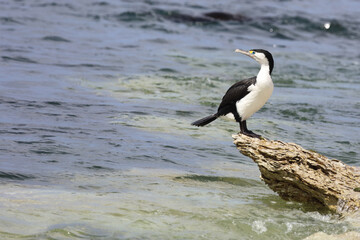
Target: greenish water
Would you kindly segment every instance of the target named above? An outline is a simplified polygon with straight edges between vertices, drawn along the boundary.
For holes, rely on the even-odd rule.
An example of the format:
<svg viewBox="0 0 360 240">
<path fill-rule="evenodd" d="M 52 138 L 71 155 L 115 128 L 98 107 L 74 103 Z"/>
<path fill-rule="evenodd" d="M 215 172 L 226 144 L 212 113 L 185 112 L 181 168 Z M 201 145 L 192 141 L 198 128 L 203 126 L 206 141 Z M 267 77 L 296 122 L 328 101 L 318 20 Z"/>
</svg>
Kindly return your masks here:
<svg viewBox="0 0 360 240">
<path fill-rule="evenodd" d="M 302 239 L 317 232 L 336 234 L 359 230 L 359 219 L 341 218 L 322 209 L 315 209 L 311 206 L 282 200 L 260 180 L 257 166 L 249 159 L 240 154 L 233 144 L 231 135 L 239 131 L 237 123 L 219 120 L 203 128 L 192 127 L 190 122 L 214 112 L 227 88 L 236 81 L 256 75 L 259 66 L 250 59 L 233 53 L 234 49 L 265 48 L 273 54 L 275 61 L 273 76 L 275 90 L 268 103 L 248 121 L 249 128 L 270 139 L 293 142 L 354 166 L 359 166 L 360 106 L 359 33 L 358 2 L 351 0 L 339 2 L 318 1 L 314 3 L 293 0 L 268 2 L 204 1 L 64 1 L 60 3 L 43 1 L 1 1 L 0 26 L 0 112 L 0 239 Z"/>
</svg>

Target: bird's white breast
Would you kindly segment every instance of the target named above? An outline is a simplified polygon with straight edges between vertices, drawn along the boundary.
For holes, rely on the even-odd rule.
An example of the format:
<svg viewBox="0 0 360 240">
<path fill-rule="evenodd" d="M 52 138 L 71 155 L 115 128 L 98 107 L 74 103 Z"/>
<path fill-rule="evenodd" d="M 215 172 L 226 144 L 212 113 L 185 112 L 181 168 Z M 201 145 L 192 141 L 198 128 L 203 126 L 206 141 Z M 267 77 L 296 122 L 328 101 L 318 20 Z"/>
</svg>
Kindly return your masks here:
<svg viewBox="0 0 360 240">
<path fill-rule="evenodd" d="M 249 93 L 243 98 L 236 103 L 236 109 L 242 120 L 246 120 L 250 117 L 256 112 L 265 104 L 272 94 L 274 86 L 271 77 L 269 73 L 269 66 L 262 66 L 257 76 L 257 79 L 255 85 L 251 85 L 248 87 Z"/>
</svg>

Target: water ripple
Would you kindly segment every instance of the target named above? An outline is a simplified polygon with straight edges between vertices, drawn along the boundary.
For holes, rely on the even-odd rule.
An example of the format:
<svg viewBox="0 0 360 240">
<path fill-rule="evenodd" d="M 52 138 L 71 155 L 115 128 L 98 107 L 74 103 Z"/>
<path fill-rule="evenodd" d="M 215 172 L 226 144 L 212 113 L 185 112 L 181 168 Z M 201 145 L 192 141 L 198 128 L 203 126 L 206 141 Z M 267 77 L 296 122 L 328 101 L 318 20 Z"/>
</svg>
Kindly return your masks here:
<svg viewBox="0 0 360 240">
<path fill-rule="evenodd" d="M 41 39 L 47 41 L 62 42 L 71 42 L 71 41 L 59 36 L 46 36 Z"/>
<path fill-rule="evenodd" d="M 37 61 L 31 59 L 26 57 L 18 56 L 16 57 L 2 56 L 2 59 L 5 61 L 13 61 L 27 63 L 37 63 Z"/>
<path fill-rule="evenodd" d="M 12 172 L 8 172 L 0 171 L 0 179 L 4 179 L 17 180 L 26 180 L 36 178 L 33 175 L 27 174 L 16 173 Z"/>
</svg>

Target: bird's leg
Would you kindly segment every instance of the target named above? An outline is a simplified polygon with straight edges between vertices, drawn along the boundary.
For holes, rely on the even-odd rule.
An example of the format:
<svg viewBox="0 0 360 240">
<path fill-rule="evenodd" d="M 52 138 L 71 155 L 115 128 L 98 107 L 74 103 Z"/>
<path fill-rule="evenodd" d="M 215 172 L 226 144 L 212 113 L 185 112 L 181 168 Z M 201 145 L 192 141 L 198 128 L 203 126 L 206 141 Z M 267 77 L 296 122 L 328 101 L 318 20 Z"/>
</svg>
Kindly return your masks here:
<svg viewBox="0 0 360 240">
<path fill-rule="evenodd" d="M 244 131 L 243 125 L 241 121 L 239 122 L 240 128 L 240 132 L 238 133 L 243 133 Z"/>
<path fill-rule="evenodd" d="M 234 110 L 233 114 L 235 118 L 236 121 L 239 122 L 240 128 L 240 133 L 248 136 L 251 137 L 261 138 L 261 135 L 256 134 L 253 132 L 247 129 L 246 120 L 242 120 L 238 113 L 235 111 Z"/>
<path fill-rule="evenodd" d="M 240 130 L 239 134 L 244 132 L 243 124 L 242 123 L 241 118 L 237 112 L 238 111 L 234 111 L 233 113 L 235 120 L 239 123 L 240 127 Z"/>
<path fill-rule="evenodd" d="M 256 134 L 253 132 L 247 129 L 246 120 L 240 122 L 240 127 L 241 133 L 248 136 L 257 138 L 261 138 L 261 135 Z"/>
</svg>

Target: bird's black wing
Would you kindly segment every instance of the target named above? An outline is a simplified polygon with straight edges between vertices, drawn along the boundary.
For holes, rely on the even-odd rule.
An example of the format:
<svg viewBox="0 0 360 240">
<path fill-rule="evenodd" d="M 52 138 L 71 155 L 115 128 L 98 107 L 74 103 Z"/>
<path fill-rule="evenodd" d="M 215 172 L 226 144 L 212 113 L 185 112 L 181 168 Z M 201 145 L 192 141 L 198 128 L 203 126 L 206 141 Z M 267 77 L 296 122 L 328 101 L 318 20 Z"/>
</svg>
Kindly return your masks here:
<svg viewBox="0 0 360 240">
<path fill-rule="evenodd" d="M 221 115 L 225 115 L 230 112 L 233 107 L 235 103 L 244 97 L 249 93 L 248 88 L 249 86 L 254 84 L 255 86 L 256 81 L 256 77 L 252 77 L 252 78 L 245 79 L 238 82 L 232 85 L 227 91 L 223 97 L 218 109 L 218 114 Z"/>
</svg>

